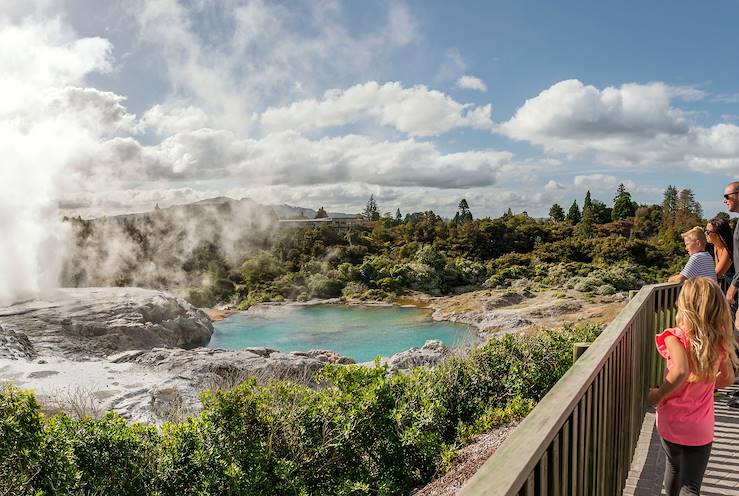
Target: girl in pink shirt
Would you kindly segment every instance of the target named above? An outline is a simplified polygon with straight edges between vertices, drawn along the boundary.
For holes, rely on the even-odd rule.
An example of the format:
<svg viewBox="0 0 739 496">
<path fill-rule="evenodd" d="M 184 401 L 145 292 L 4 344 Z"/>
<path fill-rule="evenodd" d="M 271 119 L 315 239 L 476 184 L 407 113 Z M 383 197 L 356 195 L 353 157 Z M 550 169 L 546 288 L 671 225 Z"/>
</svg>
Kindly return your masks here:
<svg viewBox="0 0 739 496">
<path fill-rule="evenodd" d="M 678 300 L 677 327 L 666 330 L 656 337 L 658 352 L 667 359 L 667 378 L 660 387 L 650 389 L 648 396 L 649 403 L 657 408 L 657 427 L 666 456 L 664 486 L 668 496 L 689 495 L 698 495 L 710 453 L 714 434 L 714 387 L 720 388 L 733 384 L 735 378 L 732 363 L 737 363 L 732 334 L 733 327 L 729 305 L 715 280 L 701 277 L 687 280 L 684 284 Z"/>
</svg>

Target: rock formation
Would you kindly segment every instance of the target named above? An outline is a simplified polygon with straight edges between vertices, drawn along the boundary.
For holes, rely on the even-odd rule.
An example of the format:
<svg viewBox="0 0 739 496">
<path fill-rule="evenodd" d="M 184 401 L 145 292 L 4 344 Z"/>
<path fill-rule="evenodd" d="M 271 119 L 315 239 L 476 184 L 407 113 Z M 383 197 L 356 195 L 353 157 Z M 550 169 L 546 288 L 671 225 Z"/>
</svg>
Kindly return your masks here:
<svg viewBox="0 0 739 496">
<path fill-rule="evenodd" d="M 163 292 L 136 288 L 77 288 L 60 290 L 48 301 L 29 301 L 0 309 L 0 322 L 3 326 L 26 335 L 37 355 L 63 356 L 75 360 L 104 357 L 112 353 L 134 349 L 147 349 L 155 347 L 193 347 L 207 344 L 213 332 L 212 323 L 206 314 L 183 300 Z"/>
</svg>

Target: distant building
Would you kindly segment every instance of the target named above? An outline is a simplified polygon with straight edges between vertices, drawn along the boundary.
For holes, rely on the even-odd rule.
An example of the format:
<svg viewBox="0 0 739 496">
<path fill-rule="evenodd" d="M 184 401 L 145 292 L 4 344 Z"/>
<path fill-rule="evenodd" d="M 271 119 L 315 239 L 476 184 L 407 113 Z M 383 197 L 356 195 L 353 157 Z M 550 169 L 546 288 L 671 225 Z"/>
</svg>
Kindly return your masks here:
<svg viewBox="0 0 739 496">
<path fill-rule="evenodd" d="M 291 219 L 279 220 L 279 225 L 283 227 L 288 227 L 307 228 L 319 225 L 324 225 L 337 230 L 345 230 L 354 227 L 361 227 L 374 228 L 377 223 L 376 221 L 370 221 L 363 218 L 355 217 L 336 218 L 326 217 L 327 218 L 309 219 Z"/>
</svg>

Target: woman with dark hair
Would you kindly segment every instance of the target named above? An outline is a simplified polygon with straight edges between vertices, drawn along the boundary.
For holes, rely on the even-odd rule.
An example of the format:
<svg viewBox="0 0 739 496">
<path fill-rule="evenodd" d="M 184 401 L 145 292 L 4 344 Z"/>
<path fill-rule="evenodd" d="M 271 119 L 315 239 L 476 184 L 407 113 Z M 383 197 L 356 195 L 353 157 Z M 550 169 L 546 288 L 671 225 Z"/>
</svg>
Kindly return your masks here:
<svg viewBox="0 0 739 496">
<path fill-rule="evenodd" d="M 735 269 L 733 265 L 733 234 L 729 224 L 726 220 L 720 217 L 717 217 L 708 222 L 705 231 L 708 243 L 711 243 L 714 247 L 714 255 L 716 270 L 716 274 L 719 281 L 724 279 L 729 285 L 735 273 Z"/>
</svg>

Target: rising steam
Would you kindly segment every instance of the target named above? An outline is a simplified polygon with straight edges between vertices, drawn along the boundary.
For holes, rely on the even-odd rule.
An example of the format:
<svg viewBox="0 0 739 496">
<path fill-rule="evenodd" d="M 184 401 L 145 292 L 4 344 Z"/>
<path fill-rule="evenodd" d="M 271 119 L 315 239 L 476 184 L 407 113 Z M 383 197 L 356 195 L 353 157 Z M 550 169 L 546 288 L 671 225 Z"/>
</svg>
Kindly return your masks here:
<svg viewBox="0 0 739 496">
<path fill-rule="evenodd" d="M 0 98 L 0 231 L 3 235 L 0 244 L 0 307 L 22 299 L 40 296 L 57 286 L 68 229 L 61 220 L 56 207 L 59 196 L 66 183 L 76 181 L 69 169 L 79 151 L 92 146 L 107 130 L 100 123 L 101 105 L 70 97 L 70 90 L 81 90 L 86 75 L 91 72 L 108 70 L 111 47 L 107 41 L 99 38 L 78 39 L 58 21 L 36 22 L 28 20 L 18 26 L 0 18 Z M 105 93 L 90 90 L 97 98 Z"/>
</svg>

